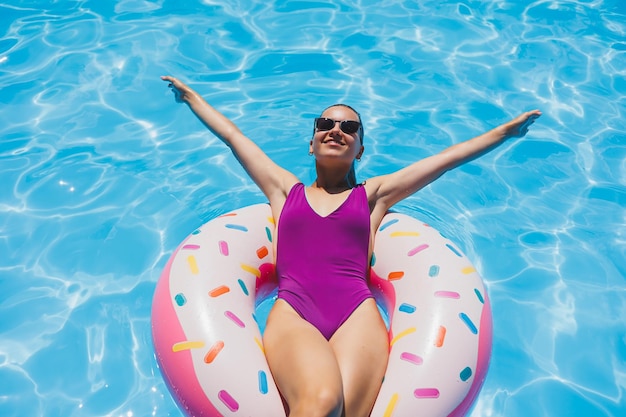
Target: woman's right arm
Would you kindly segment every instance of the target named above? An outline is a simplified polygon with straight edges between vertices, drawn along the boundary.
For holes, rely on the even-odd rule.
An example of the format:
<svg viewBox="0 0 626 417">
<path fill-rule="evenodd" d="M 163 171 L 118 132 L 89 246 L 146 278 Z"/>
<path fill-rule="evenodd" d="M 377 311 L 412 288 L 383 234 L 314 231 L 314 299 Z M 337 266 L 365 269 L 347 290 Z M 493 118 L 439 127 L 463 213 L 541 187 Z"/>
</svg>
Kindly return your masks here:
<svg viewBox="0 0 626 417">
<path fill-rule="evenodd" d="M 204 100 L 199 94 L 176 78 L 169 76 L 162 76 L 163 81 L 168 81 L 175 94 L 177 102 L 186 103 L 192 111 L 208 129 L 226 144 L 255 183 L 272 203 L 275 199 L 284 200 L 291 187 L 298 179 L 293 174 L 274 163 L 254 142 L 244 135 L 236 125 Z"/>
</svg>

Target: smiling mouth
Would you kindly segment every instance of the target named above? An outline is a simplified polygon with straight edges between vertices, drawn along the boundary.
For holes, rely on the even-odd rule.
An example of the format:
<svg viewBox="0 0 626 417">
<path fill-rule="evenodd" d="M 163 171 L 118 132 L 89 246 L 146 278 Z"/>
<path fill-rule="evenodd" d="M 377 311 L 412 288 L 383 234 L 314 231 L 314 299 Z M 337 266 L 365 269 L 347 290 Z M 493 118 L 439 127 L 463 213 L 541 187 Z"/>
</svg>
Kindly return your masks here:
<svg viewBox="0 0 626 417">
<path fill-rule="evenodd" d="M 345 145 L 345 143 L 339 140 L 333 139 L 327 139 L 322 141 L 323 144 L 332 143 L 340 145 Z"/>
</svg>

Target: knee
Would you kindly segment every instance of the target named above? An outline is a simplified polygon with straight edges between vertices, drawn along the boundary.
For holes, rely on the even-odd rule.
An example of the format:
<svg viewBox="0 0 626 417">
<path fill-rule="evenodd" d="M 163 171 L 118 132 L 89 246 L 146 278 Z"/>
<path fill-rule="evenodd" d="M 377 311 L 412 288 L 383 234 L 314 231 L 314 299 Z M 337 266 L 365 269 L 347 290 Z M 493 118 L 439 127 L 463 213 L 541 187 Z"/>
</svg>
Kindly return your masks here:
<svg viewBox="0 0 626 417">
<path fill-rule="evenodd" d="M 305 391 L 300 397 L 297 402 L 293 407 L 290 404 L 290 417 L 338 417 L 342 415 L 343 405 L 343 394 L 341 386 L 333 388 L 332 386 L 321 386 L 323 387 L 310 388 Z"/>
</svg>

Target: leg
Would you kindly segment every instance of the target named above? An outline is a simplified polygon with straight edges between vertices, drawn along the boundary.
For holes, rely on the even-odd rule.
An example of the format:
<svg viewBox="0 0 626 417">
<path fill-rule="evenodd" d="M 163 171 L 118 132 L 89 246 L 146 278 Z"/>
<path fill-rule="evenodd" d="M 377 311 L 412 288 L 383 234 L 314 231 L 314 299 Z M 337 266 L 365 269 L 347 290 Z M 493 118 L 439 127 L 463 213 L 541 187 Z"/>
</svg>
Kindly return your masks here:
<svg viewBox="0 0 626 417">
<path fill-rule="evenodd" d="M 368 298 L 354 311 L 350 317 L 336 332 L 330 341 L 340 367 L 344 390 L 345 417 L 368 417 L 370 413 L 378 394 L 387 365 L 389 353 L 389 344 L 388 333 L 374 300 Z"/>
<path fill-rule="evenodd" d="M 312 325 L 303 319 L 288 303 L 279 299 L 270 312 L 263 339 L 266 357 L 274 379 L 289 408 L 289 416 L 340 416 L 343 405 L 343 390 L 340 371 L 331 346 L 322 334 Z"/>
</svg>

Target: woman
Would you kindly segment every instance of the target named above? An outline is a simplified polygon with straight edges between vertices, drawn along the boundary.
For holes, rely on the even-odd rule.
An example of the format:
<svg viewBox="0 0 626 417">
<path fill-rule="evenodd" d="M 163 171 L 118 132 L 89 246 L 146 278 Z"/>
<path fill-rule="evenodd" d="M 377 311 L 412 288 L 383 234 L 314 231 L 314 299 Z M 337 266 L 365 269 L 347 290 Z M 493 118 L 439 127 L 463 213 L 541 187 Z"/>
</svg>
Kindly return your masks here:
<svg viewBox="0 0 626 417">
<path fill-rule="evenodd" d="M 317 177 L 311 186 L 304 186 L 296 176 L 277 165 L 228 119 L 212 107 L 193 90 L 174 77 L 164 76 L 179 102 L 186 103 L 198 118 L 229 147 L 250 176 L 268 198 L 273 215 L 277 221 L 276 240 L 276 268 L 279 279 L 279 296 L 269 315 L 263 339 L 268 365 L 291 416 L 368 416 L 376 399 L 386 369 L 389 348 L 388 333 L 367 285 L 367 279 L 375 232 L 386 212 L 397 202 L 423 188 L 448 170 L 479 156 L 513 137 L 521 137 L 541 113 L 537 110 L 524 113 L 511 121 L 473 139 L 453 146 L 436 155 L 421 160 L 393 173 L 372 178 L 357 185 L 354 174 L 354 163 L 364 153 L 362 124 L 359 114 L 347 105 L 335 105 L 328 108 L 315 121 L 315 130 L 308 149 L 315 159 Z"/>
</svg>

